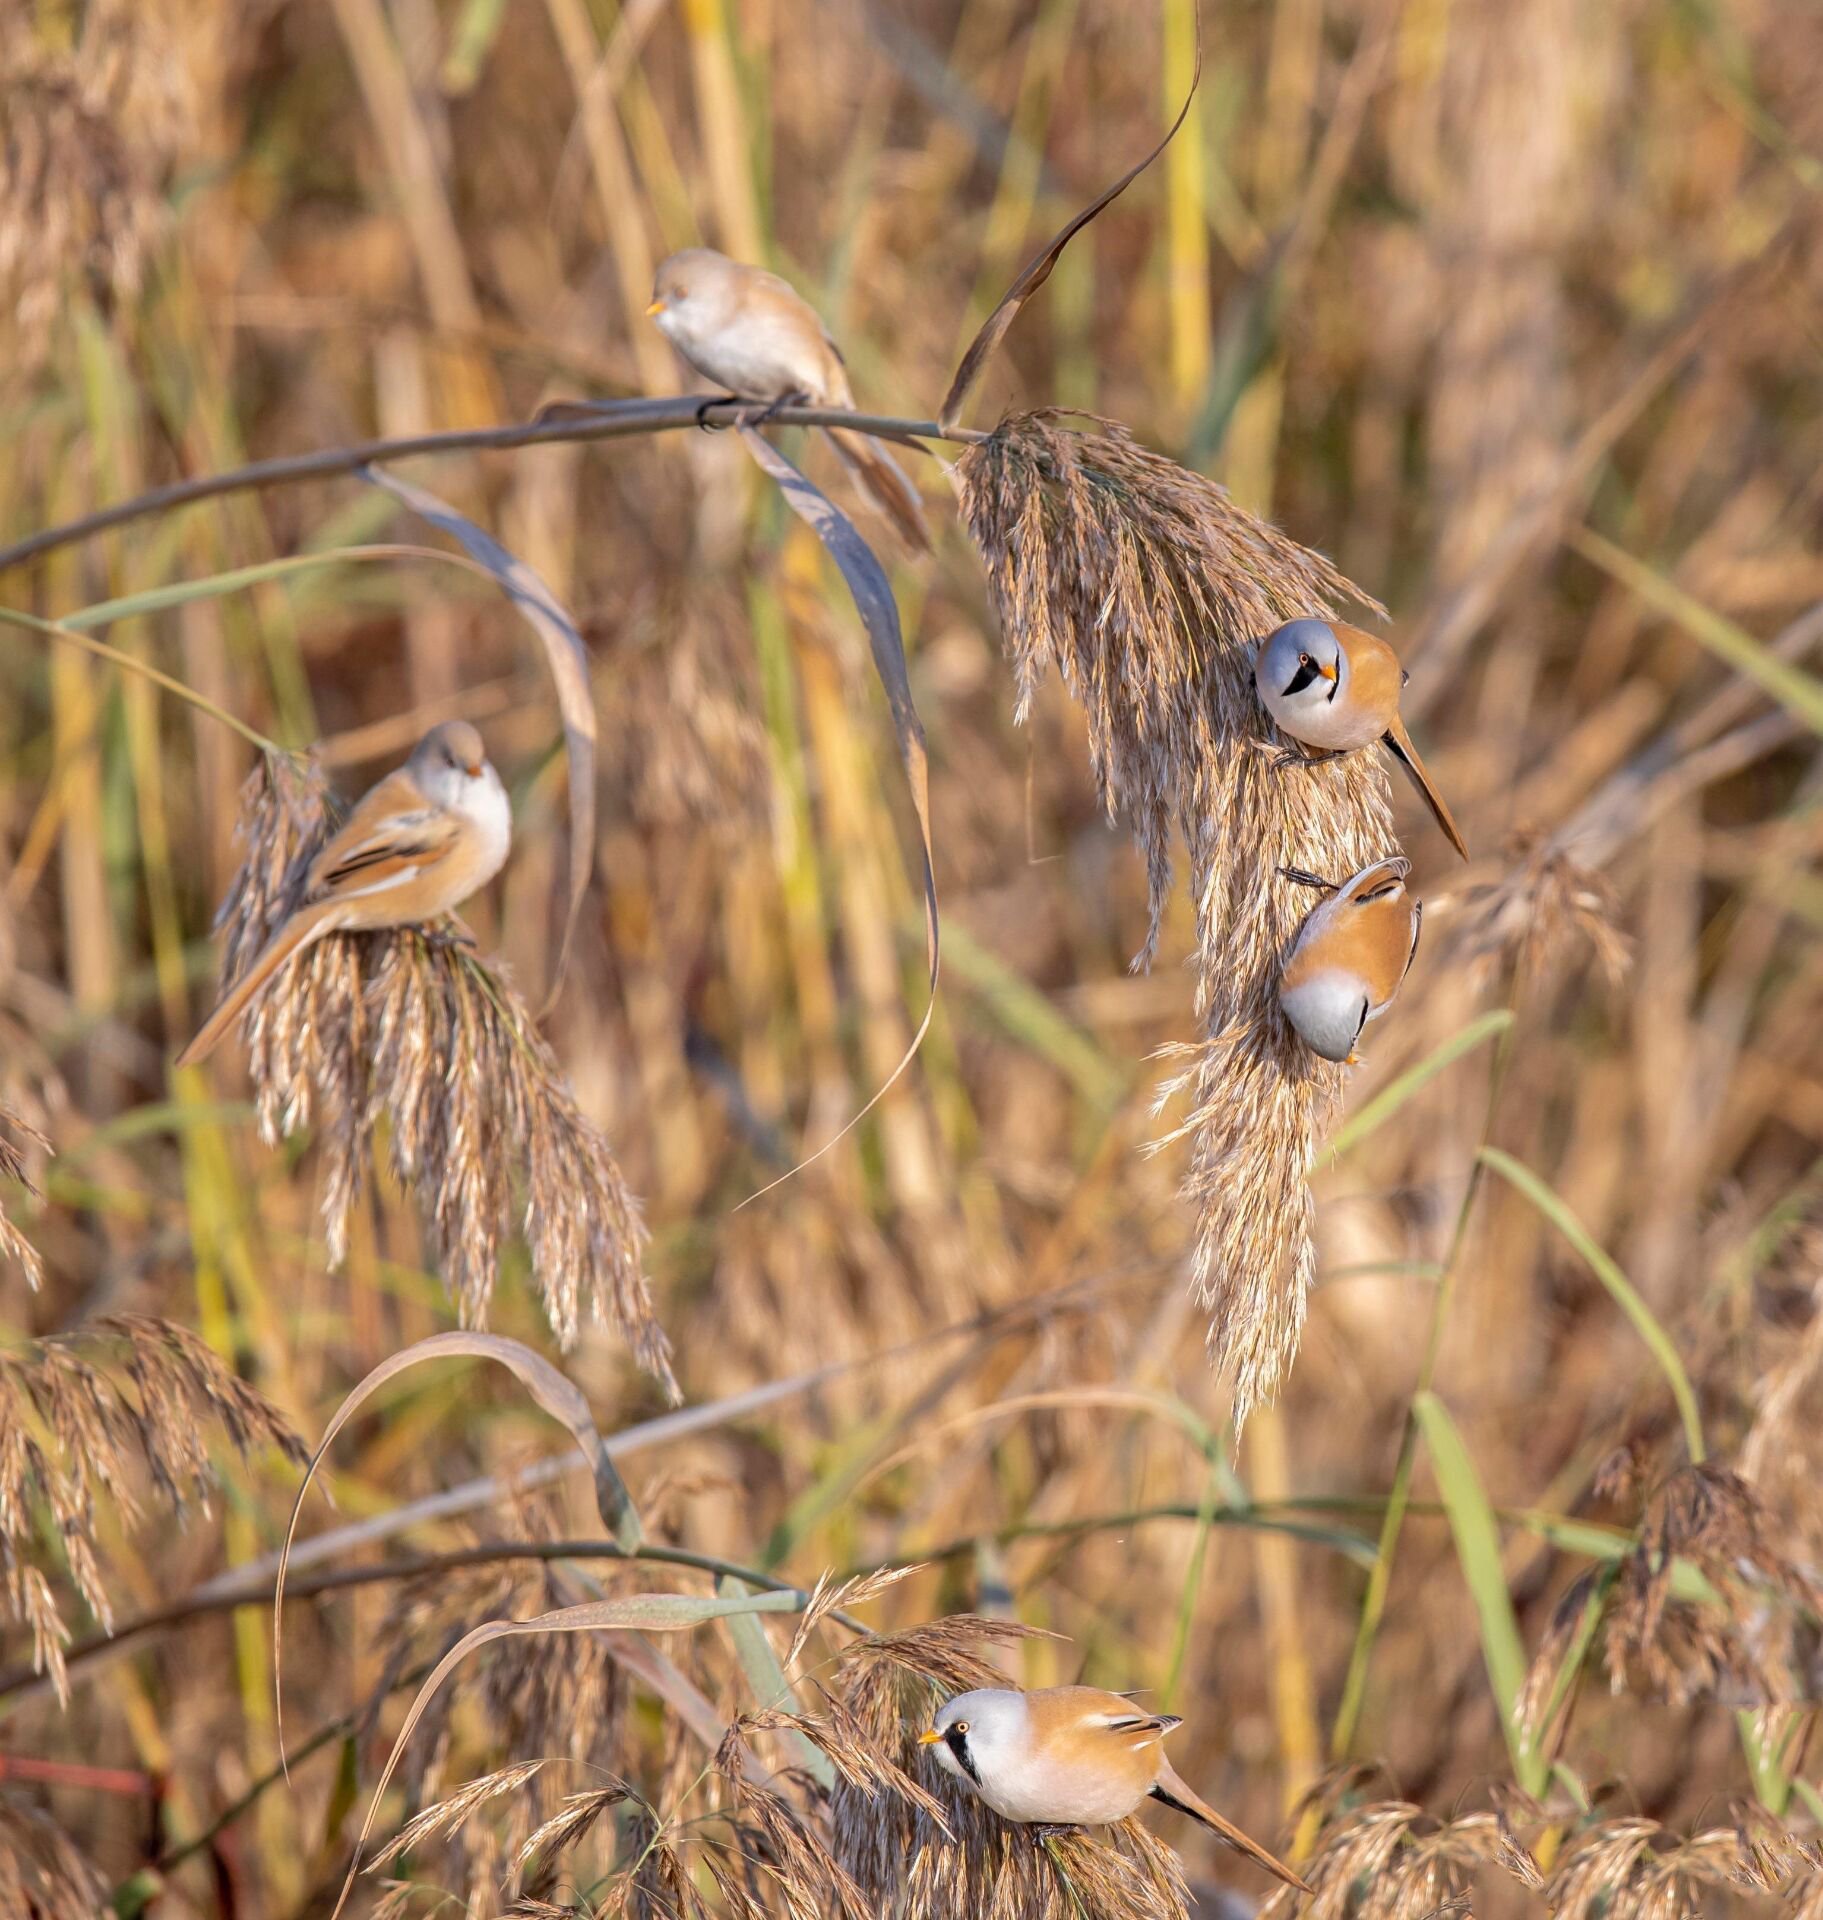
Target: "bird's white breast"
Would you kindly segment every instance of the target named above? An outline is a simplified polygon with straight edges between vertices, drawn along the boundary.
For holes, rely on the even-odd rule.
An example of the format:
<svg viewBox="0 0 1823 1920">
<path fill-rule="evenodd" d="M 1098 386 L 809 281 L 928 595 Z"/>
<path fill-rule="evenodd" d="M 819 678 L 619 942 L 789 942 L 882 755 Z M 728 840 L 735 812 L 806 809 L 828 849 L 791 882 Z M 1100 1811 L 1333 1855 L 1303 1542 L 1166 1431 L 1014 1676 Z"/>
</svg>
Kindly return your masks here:
<svg viewBox="0 0 1823 1920">
<path fill-rule="evenodd" d="M 476 861 L 478 872 L 473 884 L 477 889 L 494 876 L 504 864 L 511 845 L 511 821 L 510 802 L 497 772 L 491 764 L 486 764 L 480 777 L 464 781 L 465 790 L 460 806 L 476 830 Z"/>
<path fill-rule="evenodd" d="M 1123 1768 L 1075 1764 L 1055 1754 L 1028 1753 L 979 1758 L 981 1799 L 1004 1818 L 1017 1823 L 1096 1826 L 1116 1822 L 1133 1812 L 1144 1796 L 1143 1788 L 1137 1795 Z"/>
<path fill-rule="evenodd" d="M 1368 1004 L 1367 1019 L 1383 1009 L 1372 1006 L 1367 988 L 1360 976 L 1346 969 L 1330 967 L 1313 973 L 1294 985 L 1280 988 L 1280 1001 L 1287 1016 L 1306 1043 L 1325 1058 L 1343 1062 L 1351 1051 L 1363 1022 L 1363 1005 Z"/>
<path fill-rule="evenodd" d="M 825 353 L 820 340 L 809 338 L 805 319 L 756 299 L 728 318 L 706 321 L 671 310 L 660 317 L 660 325 L 687 360 L 700 373 L 742 397 L 766 402 L 800 390 L 821 401 Z"/>
</svg>

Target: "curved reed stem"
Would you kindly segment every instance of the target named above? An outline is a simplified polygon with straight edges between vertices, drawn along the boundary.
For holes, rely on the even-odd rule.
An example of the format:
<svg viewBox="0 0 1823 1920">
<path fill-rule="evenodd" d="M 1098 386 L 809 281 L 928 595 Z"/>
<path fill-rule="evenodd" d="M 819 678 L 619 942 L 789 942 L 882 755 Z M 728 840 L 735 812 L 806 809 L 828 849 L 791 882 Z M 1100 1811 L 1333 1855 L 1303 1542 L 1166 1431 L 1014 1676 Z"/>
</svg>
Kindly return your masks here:
<svg viewBox="0 0 1823 1920">
<path fill-rule="evenodd" d="M 736 424 L 747 403 L 731 399 L 681 395 L 578 404 L 554 416 L 495 428 L 448 431 L 354 443 L 267 460 L 158 487 L 0 548 L 0 571 L 148 515 L 239 492 L 337 476 L 374 463 L 463 451 L 500 450 L 627 437 L 699 426 L 724 428 Z M 811 406 L 779 406 L 771 410 L 769 419 L 780 426 L 844 426 L 876 436 L 914 443 L 925 439 L 972 445 L 988 436 L 979 430 L 941 426 L 936 422 Z"/>
</svg>

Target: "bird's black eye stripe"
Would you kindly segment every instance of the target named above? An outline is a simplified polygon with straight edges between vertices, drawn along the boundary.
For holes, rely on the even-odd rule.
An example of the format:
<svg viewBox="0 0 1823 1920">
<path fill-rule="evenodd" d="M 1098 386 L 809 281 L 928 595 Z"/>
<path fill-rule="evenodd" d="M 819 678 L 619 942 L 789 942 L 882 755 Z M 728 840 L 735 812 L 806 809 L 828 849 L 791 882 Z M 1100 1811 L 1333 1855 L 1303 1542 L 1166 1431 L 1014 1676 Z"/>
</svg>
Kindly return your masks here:
<svg viewBox="0 0 1823 1920">
<path fill-rule="evenodd" d="M 978 1787 L 981 1783 L 980 1775 L 967 1746 L 967 1722 L 961 1722 L 951 1727 L 945 1734 L 945 1741 L 957 1762 L 968 1776 Z"/>
<path fill-rule="evenodd" d="M 1361 1007 L 1361 1014 L 1355 1030 L 1354 1040 L 1358 1041 L 1371 1013 L 1371 1001 L 1363 999 Z"/>
<path fill-rule="evenodd" d="M 1296 694 L 1311 686 L 1318 677 L 1316 667 L 1308 655 L 1301 655 L 1298 666 L 1292 678 L 1283 690 L 1285 697 Z"/>
</svg>

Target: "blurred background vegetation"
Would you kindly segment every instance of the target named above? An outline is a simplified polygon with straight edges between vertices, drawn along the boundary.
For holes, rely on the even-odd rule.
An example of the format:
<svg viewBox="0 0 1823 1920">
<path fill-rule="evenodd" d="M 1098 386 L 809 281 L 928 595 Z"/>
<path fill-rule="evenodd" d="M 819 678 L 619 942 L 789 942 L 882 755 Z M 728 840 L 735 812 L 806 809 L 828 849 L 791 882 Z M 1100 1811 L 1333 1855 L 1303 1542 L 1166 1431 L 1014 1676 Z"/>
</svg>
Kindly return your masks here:
<svg viewBox="0 0 1823 1920">
<path fill-rule="evenodd" d="M 1382 1762 L 1393 1790 L 1447 1819 L 1517 1780 L 1568 1828 L 1618 1809 L 1684 1833 L 1739 1801 L 1802 1833 L 1817 1807 L 1807 1713 L 1737 1717 L 1766 1697 L 1751 1599 L 1703 1615 L 1722 1657 L 1629 1642 L 1556 1709 L 1548 1779 L 1513 1722 L 1511 1686 L 1693 1447 L 1742 1468 L 1799 1586 L 1823 1556 L 1818 807 L 1823 475 L 1823 12 L 1750 0 L 1204 0 L 1202 89 L 1169 155 L 1076 242 L 989 372 L 972 417 L 1045 403 L 1109 413 L 1332 558 L 1393 610 L 1414 730 L 1478 857 L 1466 873 L 1399 788 L 1428 914 L 1417 966 L 1351 1086 L 1349 1132 L 1319 1170 L 1321 1273 L 1290 1387 L 1234 1448 L 1185 1277 L 1193 1230 L 1149 1055 L 1191 1035 L 1191 904 L 1180 896 L 1152 972 L 1128 975 L 1147 925 L 1144 868 L 1097 808 L 1080 715 L 1054 686 L 1018 730 L 984 584 L 936 462 L 910 455 L 941 530 L 935 563 L 892 566 L 929 753 L 946 976 L 918 1064 L 852 1136 L 752 1207 L 733 1207 L 850 1118 L 898 1060 L 923 1006 L 924 935 L 891 727 L 843 586 L 728 437 L 694 434 L 413 465 L 550 581 L 585 631 L 602 738 L 595 891 L 548 1037 L 645 1206 L 654 1297 L 697 1423 L 659 1429 L 621 1462 L 658 1536 L 793 1579 L 923 1558 L 875 1607 L 891 1623 L 967 1608 L 1061 1631 L 1004 1655 L 1018 1678 L 1138 1687 L 1187 1720 L 1174 1760 L 1211 1802 L 1266 1836 L 1334 1762 Z M 1189 85 L 1196 22 L 1173 0 L 1 0 L 0 537 L 14 539 L 173 477 L 343 441 L 521 419 L 552 398 L 677 391 L 682 370 L 643 314 L 656 259 L 700 241 L 785 272 L 830 318 L 864 409 L 928 417 L 973 329 L 1044 235 L 1157 139 Z M 313 1151 L 260 1145 L 236 1047 L 182 1088 L 167 1063 L 206 1009 L 248 744 L 215 717 L 47 633 L 14 626 L 0 655 L 0 1100 L 49 1139 L 6 1204 L 45 1268 L 0 1272 L 0 1338 L 57 1335 L 124 1311 L 182 1323 L 313 1440 L 350 1382 L 452 1318 L 408 1200 L 382 1182 L 329 1269 Z M 246 495 L 142 522 L 0 577 L 0 604 L 42 619 L 290 554 L 323 564 L 92 629 L 359 790 L 439 717 L 475 719 L 515 797 L 516 857 L 469 921 L 536 1001 L 551 975 L 567 860 L 561 723 L 535 642 L 488 583 L 429 552 L 335 558 L 345 548 L 414 539 L 386 497 L 344 481 Z M 162 1913 L 297 1912 L 340 1877 L 353 1747 L 332 1740 L 275 1791 L 269 1610 L 201 1608 L 72 1669 L 68 1707 L 30 1677 L 31 1632 L 0 1617 L 0 1795 L 54 1817 L 113 1885 L 161 1860 Z M 328 1479 L 342 1526 L 553 1450 L 506 1376 L 417 1369 L 342 1437 Z M 511 1592 L 379 1582 L 289 1608 L 289 1725 L 324 1727 L 488 1611 L 543 1605 L 536 1569 Z M 96 1545 L 117 1624 L 162 1609 L 278 1544 L 295 1478 L 278 1456 L 227 1451 L 213 1517 L 132 1527 L 104 1500 Z M 518 1720 L 477 1690 L 437 1737 L 445 1777 L 605 1740 L 654 1795 L 689 1765 L 650 1712 L 583 1726 L 562 1686 Z M 396 1548 L 587 1532 L 588 1487 L 572 1484 L 420 1522 Z M 610 1433 L 661 1411 L 617 1340 L 596 1332 L 566 1362 Z M 520 1255 L 509 1253 L 491 1324 L 554 1351 Z M 739 1667 L 710 1643 L 676 1654 L 720 1711 L 737 1705 Z M 47 1579 L 75 1594 L 52 1520 L 37 1518 Z"/>
</svg>

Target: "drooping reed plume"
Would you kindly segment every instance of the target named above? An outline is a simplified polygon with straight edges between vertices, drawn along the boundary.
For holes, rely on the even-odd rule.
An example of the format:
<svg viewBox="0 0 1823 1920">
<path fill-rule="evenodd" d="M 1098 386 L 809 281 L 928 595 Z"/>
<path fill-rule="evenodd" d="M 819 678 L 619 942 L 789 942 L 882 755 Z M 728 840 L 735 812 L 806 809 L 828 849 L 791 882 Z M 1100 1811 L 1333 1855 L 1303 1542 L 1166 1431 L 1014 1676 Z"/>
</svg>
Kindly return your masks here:
<svg viewBox="0 0 1823 1920">
<path fill-rule="evenodd" d="M 329 936 L 277 972 L 249 1009 L 250 1059 L 264 1137 L 270 1142 L 313 1126 L 325 1156 L 323 1215 L 332 1259 L 345 1254 L 348 1215 L 369 1173 L 374 1130 L 385 1122 L 392 1173 L 416 1198 L 430 1252 L 466 1324 L 484 1323 L 504 1238 L 519 1225 L 552 1327 L 566 1349 L 577 1339 L 583 1314 L 617 1325 L 641 1365 L 675 1398 L 669 1343 L 654 1317 L 642 1263 L 646 1229 L 605 1138 L 578 1108 L 551 1052 L 511 983 L 440 930 L 403 929 L 373 934 Z M 320 772 L 262 760 L 243 791 L 240 832 L 246 854 L 222 909 L 224 981 L 238 977 L 289 910 L 311 858 L 331 827 L 327 790 Z"/>
<path fill-rule="evenodd" d="M 1173 835 L 1187 848 L 1198 946 L 1197 1016 L 1203 1035 L 1175 1089 L 1188 1090 L 1191 1109 L 1180 1127 L 1193 1149 L 1186 1191 L 1198 1214 L 1194 1285 L 1211 1312 L 1210 1353 L 1234 1375 L 1236 1420 L 1273 1393 L 1295 1351 L 1315 1261 L 1307 1174 L 1343 1082 L 1342 1070 L 1312 1055 L 1283 1020 L 1274 991 L 1278 961 L 1309 907 L 1309 895 L 1280 875 L 1290 865 L 1337 881 L 1396 849 L 1386 772 L 1374 752 L 1289 767 L 1276 762 L 1284 745 L 1259 705 L 1253 678 L 1254 643 L 1288 618 L 1329 612 L 1349 597 L 1373 605 L 1325 560 L 1235 504 L 1222 488 L 1140 445 L 1118 424 L 1046 411 L 1012 417 L 956 463 L 963 517 L 984 561 L 1024 716 L 1046 667 L 1054 667 L 1085 713 L 1096 780 L 1110 817 L 1125 816 L 1147 866 L 1153 924 L 1136 965 L 1151 960 L 1171 879 Z"/>
<path fill-rule="evenodd" d="M 193 1504 L 207 1511 L 216 1476 L 206 1441 L 211 1431 L 223 1434 L 244 1458 L 270 1445 L 300 1465 L 309 1452 L 277 1410 L 194 1334 L 173 1322 L 125 1313 L 96 1318 L 74 1333 L 0 1351 L 0 1565 L 8 1610 L 33 1636 L 33 1667 L 49 1674 L 62 1701 L 69 1699 L 64 1651 L 70 1636 L 57 1586 L 38 1554 L 41 1523 L 48 1518 L 68 1579 L 99 1624 L 111 1629 L 113 1613 L 97 1531 L 97 1500 L 106 1497 L 129 1524 L 144 1511 L 139 1483 L 148 1478 L 161 1503 L 180 1514 Z"/>
<path fill-rule="evenodd" d="M 1261 1911 L 1261 1920 L 1288 1920 L 1300 1913 L 1312 1920 L 1417 1920 L 1461 1910 L 1479 1875 L 1492 1867 L 1533 1892 L 1544 1884 L 1536 1863 L 1497 1812 L 1474 1812 L 1439 1821 L 1407 1801 L 1383 1801 L 1353 1808 L 1325 1828 L 1314 1856 L 1302 1870 L 1317 1892 L 1308 1903 L 1290 1887 L 1276 1891 Z"/>
<path fill-rule="evenodd" d="M 29 1176 L 27 1154 L 29 1146 L 48 1153 L 50 1141 L 35 1127 L 8 1108 L 0 1104 L 0 1182 L 14 1183 L 35 1196 L 37 1190 Z M 42 1261 L 33 1245 L 4 1211 L 0 1209 L 0 1263 L 15 1264 L 23 1271 L 28 1286 L 36 1292 L 42 1280 Z"/>
<path fill-rule="evenodd" d="M 110 1911 L 108 1884 L 71 1839 L 47 1813 L 0 1791 L 0 1920 L 95 1920 Z"/>
</svg>

